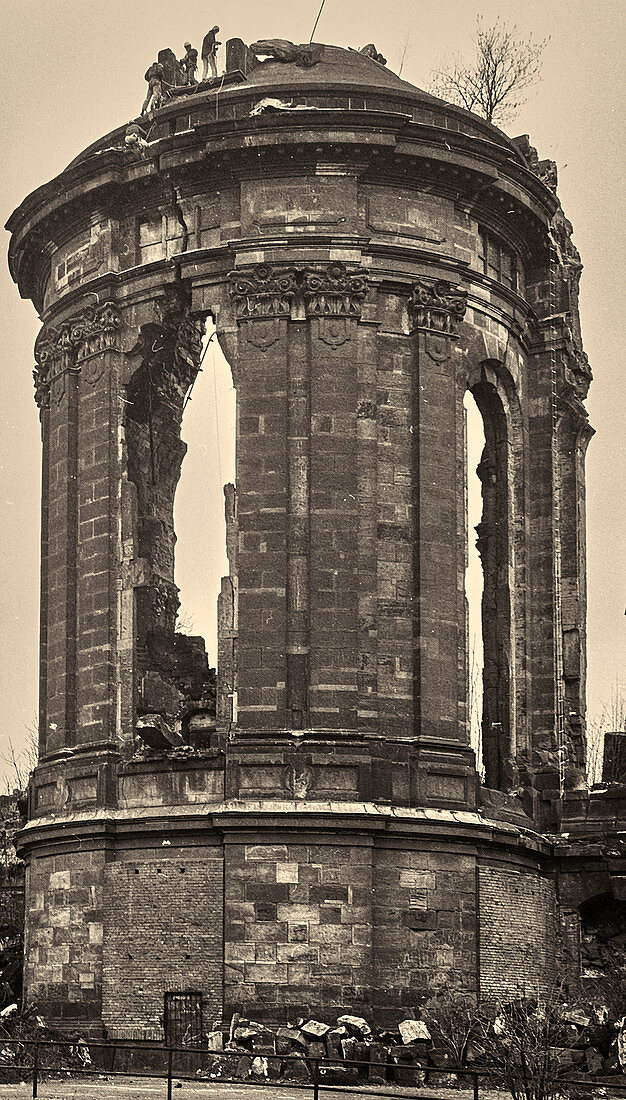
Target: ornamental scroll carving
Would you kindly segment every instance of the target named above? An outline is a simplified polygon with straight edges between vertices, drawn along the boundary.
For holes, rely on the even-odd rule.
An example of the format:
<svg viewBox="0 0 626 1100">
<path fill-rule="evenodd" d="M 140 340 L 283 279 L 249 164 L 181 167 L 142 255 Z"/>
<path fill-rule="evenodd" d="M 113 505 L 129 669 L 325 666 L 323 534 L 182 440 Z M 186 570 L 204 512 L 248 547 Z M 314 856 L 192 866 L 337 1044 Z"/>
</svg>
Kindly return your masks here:
<svg viewBox="0 0 626 1100">
<path fill-rule="evenodd" d="M 56 326 L 50 325 L 44 326 L 35 344 L 36 367 L 33 373 L 36 403 L 41 408 L 47 407 L 50 399 L 59 400 L 64 392 L 64 377 L 68 371 L 83 371 L 90 382 L 95 382 L 102 372 L 102 363 L 96 365 L 95 359 L 107 350 L 118 349 L 121 320 L 118 308 L 113 301 L 85 308 L 80 313 Z"/>
<path fill-rule="evenodd" d="M 243 319 L 252 319 L 272 317 L 290 317 L 291 303 L 298 290 L 298 273 L 293 269 L 272 268 L 264 264 L 258 264 L 251 268 L 230 272 L 231 293 L 236 302 L 238 318 Z"/>
<path fill-rule="evenodd" d="M 421 280 L 414 285 L 409 303 L 409 307 L 413 322 L 413 327 L 444 336 L 454 336 L 456 323 L 463 319 L 467 304 L 467 292 L 444 280 L 433 282 Z"/>
<path fill-rule="evenodd" d="M 543 319 L 538 322 L 539 330 L 543 333 L 544 347 L 554 355 L 557 368 L 557 390 L 559 398 L 576 414 L 577 418 L 585 422 L 589 417 L 583 403 L 587 397 L 593 375 L 587 356 L 582 347 L 578 325 L 572 323 L 572 318 L 568 315 Z"/>
<path fill-rule="evenodd" d="M 586 353 L 582 351 L 575 351 L 566 357 L 564 368 L 564 377 L 566 385 L 570 387 L 576 397 L 581 400 L 586 399 L 593 376 Z"/>
<path fill-rule="evenodd" d="M 230 273 L 231 292 L 236 304 L 238 320 L 251 320 L 271 318 L 289 318 L 295 309 L 309 317 L 330 318 L 359 318 L 367 289 L 367 273 L 359 269 L 350 272 L 343 263 L 335 262 L 320 270 L 272 267 L 262 264 Z"/>
<path fill-rule="evenodd" d="M 587 413 L 581 403 L 587 398 L 590 385 L 593 378 L 591 367 L 586 354 L 583 350 L 579 334 L 575 332 L 572 325 L 565 319 L 562 323 L 563 386 L 563 393 L 586 419 Z"/>
<path fill-rule="evenodd" d="M 329 265 L 324 272 L 307 271 L 303 273 L 302 289 L 307 315 L 321 317 L 360 317 L 363 300 L 367 291 L 367 277 L 364 271 L 347 271 L 344 263 L 335 263 Z"/>
</svg>

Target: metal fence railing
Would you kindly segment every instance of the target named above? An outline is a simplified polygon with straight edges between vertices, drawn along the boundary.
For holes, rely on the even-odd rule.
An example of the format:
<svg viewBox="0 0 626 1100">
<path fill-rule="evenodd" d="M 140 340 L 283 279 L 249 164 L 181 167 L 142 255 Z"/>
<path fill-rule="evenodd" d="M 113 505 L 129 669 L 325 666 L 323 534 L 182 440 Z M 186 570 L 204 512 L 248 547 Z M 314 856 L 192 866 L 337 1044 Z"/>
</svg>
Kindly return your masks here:
<svg viewBox="0 0 626 1100">
<path fill-rule="evenodd" d="M 227 1071 L 214 1079 L 214 1084 L 243 1083 L 240 1077 L 228 1072 L 229 1061 L 235 1067 L 242 1056 L 241 1052 L 212 1052 L 201 1046 L 148 1046 L 123 1040 L 69 1042 L 65 1040 L 1 1039 L 0 1047 L 0 1081 L 5 1073 L 32 1076 L 32 1097 L 37 1100 L 44 1075 L 68 1074 L 84 1077 L 97 1076 L 163 1079 L 165 1096 L 171 1100 L 174 1081 L 192 1080 L 210 1086 L 211 1080 L 203 1075 L 216 1065 Z M 397 1080 L 388 1082 L 388 1087 L 368 1087 L 367 1096 L 424 1100 L 423 1086 L 415 1084 L 415 1093 L 406 1092 L 412 1085 L 407 1078 L 421 1066 L 409 1062 L 369 1061 L 300 1055 L 267 1055 L 261 1056 L 269 1063 L 296 1063 L 306 1066 L 307 1080 L 249 1079 L 244 1083 L 262 1088 L 301 1090 L 316 1100 L 328 1089 L 354 1096 L 354 1087 L 371 1081 L 371 1070 L 380 1070 L 379 1077 L 391 1074 Z M 428 1066 L 429 1073 L 450 1072 L 466 1081 L 474 1100 L 479 1100 L 486 1087 L 498 1085 L 499 1080 L 492 1070 L 484 1068 L 438 1070 Z M 626 1081 L 596 1076 L 583 1078 L 567 1078 L 567 1084 L 609 1089 L 614 1097 L 626 1097 Z M 350 1082 L 332 1081 L 338 1067 L 356 1070 L 359 1078 Z M 11 1048 L 15 1048 L 15 1058 L 10 1057 Z M 400 1095 L 393 1086 L 404 1088 Z"/>
</svg>

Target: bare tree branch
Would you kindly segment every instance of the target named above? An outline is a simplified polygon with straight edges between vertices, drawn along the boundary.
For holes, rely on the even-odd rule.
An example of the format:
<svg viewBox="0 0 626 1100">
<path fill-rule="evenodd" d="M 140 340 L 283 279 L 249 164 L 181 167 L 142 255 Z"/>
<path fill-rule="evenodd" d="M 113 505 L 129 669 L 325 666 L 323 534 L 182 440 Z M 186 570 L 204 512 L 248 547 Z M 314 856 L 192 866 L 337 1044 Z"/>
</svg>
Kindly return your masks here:
<svg viewBox="0 0 626 1100">
<path fill-rule="evenodd" d="M 617 684 L 612 688 L 609 702 L 603 702 L 598 710 L 589 717 L 587 725 L 587 774 L 590 783 L 601 783 L 603 779 L 604 747 L 605 735 L 611 733 L 619 734 L 626 730 L 626 699 Z M 609 772 L 615 776 L 623 776 L 626 783 L 626 732 L 622 739 L 617 738 L 606 753 Z"/>
<path fill-rule="evenodd" d="M 12 739 L 8 739 L 7 751 L 0 758 L 0 762 L 4 764 L 7 772 L 4 778 L 5 794 L 12 794 L 14 789 L 25 790 L 31 773 L 38 761 L 38 736 L 36 724 L 27 727 L 25 742 L 21 748 L 17 749 Z"/>
<path fill-rule="evenodd" d="M 527 38 L 518 37 L 516 26 L 509 28 L 498 19 L 492 26 L 486 26 L 480 16 L 477 21 L 475 40 L 476 53 L 473 61 L 467 62 L 458 56 L 453 57 L 440 69 L 433 72 L 430 90 L 441 97 L 484 116 L 489 121 L 501 123 L 511 119 L 525 101 L 524 93 L 540 76 L 543 52 L 549 39 L 535 41 L 532 35 Z"/>
</svg>

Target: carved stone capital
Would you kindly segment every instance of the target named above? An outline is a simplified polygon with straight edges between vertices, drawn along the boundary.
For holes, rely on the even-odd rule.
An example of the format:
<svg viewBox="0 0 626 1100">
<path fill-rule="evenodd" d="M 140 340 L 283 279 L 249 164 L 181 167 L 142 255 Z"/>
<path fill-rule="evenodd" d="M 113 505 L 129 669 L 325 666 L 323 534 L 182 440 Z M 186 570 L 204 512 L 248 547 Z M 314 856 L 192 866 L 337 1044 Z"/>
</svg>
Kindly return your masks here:
<svg viewBox="0 0 626 1100">
<path fill-rule="evenodd" d="M 238 320 L 256 320 L 269 318 L 289 318 L 294 306 L 304 308 L 306 315 L 313 317 L 337 317 L 360 318 L 362 303 L 367 291 L 367 273 L 359 269 L 348 271 L 344 263 L 335 262 L 320 270 L 272 267 L 264 264 L 231 272 L 229 276 L 231 293 L 235 301 Z"/>
<path fill-rule="evenodd" d="M 95 307 L 88 308 L 73 321 L 70 333 L 70 341 L 76 349 L 76 358 L 78 365 L 94 355 L 98 355 L 106 350 L 119 348 L 119 332 L 121 324 L 121 320 L 117 304 L 109 301 Z"/>
<path fill-rule="evenodd" d="M 585 420 L 588 416 L 583 404 L 587 396 L 593 376 L 587 356 L 582 347 L 579 327 L 570 315 L 553 319 L 546 319 L 541 323 L 547 348 L 555 358 L 555 363 L 557 370 L 557 390 L 559 398 L 576 413 L 579 419 Z"/>
<path fill-rule="evenodd" d="M 252 267 L 229 272 L 231 293 L 236 303 L 237 315 L 239 319 L 253 319 L 271 317 L 290 317 L 291 302 L 298 290 L 297 271 L 289 268 L 274 268 L 264 264 L 258 264 Z"/>
<path fill-rule="evenodd" d="M 40 408 L 48 407 L 51 392 L 60 396 L 64 390 L 63 377 L 68 371 L 78 371 L 90 359 L 109 349 L 118 349 L 121 318 L 116 302 L 108 302 L 86 307 L 74 316 L 56 325 L 44 325 L 35 343 L 36 368 L 33 372 L 36 402 Z M 95 375 L 90 379 L 95 382 Z"/>
<path fill-rule="evenodd" d="M 467 292 L 444 280 L 432 282 L 421 279 L 414 284 L 409 304 L 409 310 L 412 322 L 411 327 L 447 336 L 454 336 L 456 323 L 463 319 L 467 304 Z"/>
<path fill-rule="evenodd" d="M 349 272 L 343 262 L 330 263 L 324 271 L 304 271 L 302 275 L 302 289 L 307 315 L 322 317 L 360 317 L 363 301 L 367 292 L 367 273 L 359 269 Z"/>
</svg>

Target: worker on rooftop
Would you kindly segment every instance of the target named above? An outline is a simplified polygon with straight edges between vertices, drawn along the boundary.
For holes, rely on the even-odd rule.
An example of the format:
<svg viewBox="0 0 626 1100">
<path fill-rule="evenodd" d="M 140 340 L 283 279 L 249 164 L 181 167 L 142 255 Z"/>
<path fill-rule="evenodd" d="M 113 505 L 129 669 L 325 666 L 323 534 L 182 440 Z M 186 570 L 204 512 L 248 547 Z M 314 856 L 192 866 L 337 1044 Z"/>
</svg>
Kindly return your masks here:
<svg viewBox="0 0 626 1100">
<path fill-rule="evenodd" d="M 157 61 L 152 64 L 145 73 L 145 78 L 148 83 L 148 92 L 141 111 L 142 115 L 151 110 L 158 109 L 164 103 L 163 83 L 165 72 L 162 64 Z"/>
<path fill-rule="evenodd" d="M 218 76 L 216 58 L 217 48 L 221 43 L 215 38 L 220 28 L 216 24 L 205 36 L 202 45 L 202 52 L 201 52 L 203 64 L 202 80 L 207 79 L 209 65 L 211 69 L 211 76 L 214 78 Z"/>
<path fill-rule="evenodd" d="M 183 82 L 185 85 L 196 84 L 195 74 L 198 64 L 198 51 L 192 47 L 190 42 L 185 42 L 185 56 L 181 59 L 180 64 L 183 75 Z"/>
</svg>

